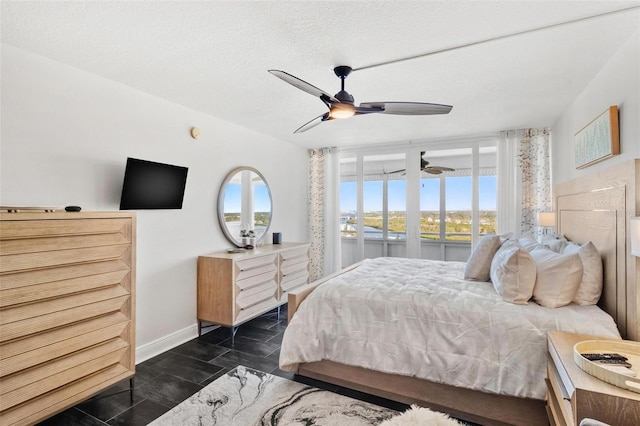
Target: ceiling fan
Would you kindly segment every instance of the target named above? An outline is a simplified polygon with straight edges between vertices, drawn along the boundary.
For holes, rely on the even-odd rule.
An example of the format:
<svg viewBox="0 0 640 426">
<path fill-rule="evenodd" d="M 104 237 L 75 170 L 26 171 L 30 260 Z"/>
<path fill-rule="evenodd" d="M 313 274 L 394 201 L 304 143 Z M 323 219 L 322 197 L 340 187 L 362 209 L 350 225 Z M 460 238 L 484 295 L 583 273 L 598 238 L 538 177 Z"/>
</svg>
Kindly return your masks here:
<svg viewBox="0 0 640 426">
<path fill-rule="evenodd" d="M 339 66 L 334 68 L 334 72 L 341 80 L 341 90 L 333 96 L 322 90 L 292 75 L 280 70 L 269 70 L 269 72 L 297 88 L 318 98 L 329 108 L 329 112 L 323 114 L 311 120 L 294 131 L 294 133 L 300 133 L 310 129 L 325 121 L 347 118 L 357 115 L 376 113 L 403 115 L 423 115 L 448 114 L 453 106 L 429 103 L 411 102 L 368 102 L 362 103 L 358 106 L 354 106 L 354 97 L 345 90 L 345 80 L 353 69 L 348 66 Z"/>
<path fill-rule="evenodd" d="M 436 175 L 440 174 L 444 172 L 448 172 L 455 171 L 455 169 L 447 167 L 439 166 L 430 166 L 428 161 L 424 159 L 425 151 L 420 152 L 420 159 L 421 163 L 420 166 L 420 170 L 427 173 Z M 388 173 L 392 174 L 406 171 L 406 169 L 401 169 Z"/>
</svg>

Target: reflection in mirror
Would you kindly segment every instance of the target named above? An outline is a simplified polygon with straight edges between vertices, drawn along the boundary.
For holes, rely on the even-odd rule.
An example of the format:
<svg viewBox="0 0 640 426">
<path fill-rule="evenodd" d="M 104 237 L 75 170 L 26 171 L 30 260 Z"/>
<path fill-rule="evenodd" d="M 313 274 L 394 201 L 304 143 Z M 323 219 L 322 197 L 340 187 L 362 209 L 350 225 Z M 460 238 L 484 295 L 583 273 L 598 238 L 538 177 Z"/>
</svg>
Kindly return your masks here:
<svg viewBox="0 0 640 426">
<path fill-rule="evenodd" d="M 248 244 L 256 245 L 265 236 L 270 224 L 272 215 L 272 200 L 269 187 L 263 176 L 256 170 L 250 167 L 241 167 L 233 170 L 228 174 L 223 183 L 218 198 L 218 215 L 222 230 L 228 240 L 237 246 L 242 247 Z"/>
</svg>

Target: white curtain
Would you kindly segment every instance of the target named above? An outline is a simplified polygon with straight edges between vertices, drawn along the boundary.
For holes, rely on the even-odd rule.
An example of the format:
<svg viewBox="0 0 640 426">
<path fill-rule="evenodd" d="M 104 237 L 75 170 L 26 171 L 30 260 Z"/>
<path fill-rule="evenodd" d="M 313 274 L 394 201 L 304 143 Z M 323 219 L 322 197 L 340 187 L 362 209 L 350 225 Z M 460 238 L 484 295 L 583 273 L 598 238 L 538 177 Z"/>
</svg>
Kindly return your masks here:
<svg viewBox="0 0 640 426">
<path fill-rule="evenodd" d="M 340 269 L 341 259 L 340 247 L 339 210 L 339 164 L 336 150 L 327 148 L 309 150 L 309 182 L 308 201 L 310 240 L 311 244 L 310 253 L 310 280 L 312 281 L 337 271 Z"/>
<path fill-rule="evenodd" d="M 512 232 L 517 236 L 530 230 L 539 235 L 541 231 L 537 224 L 537 211 L 552 211 L 550 152 L 550 133 L 548 129 L 524 129 L 500 132 L 498 144 L 498 158 L 497 207 L 498 233 L 503 234 Z"/>
<path fill-rule="evenodd" d="M 500 132 L 499 136 L 497 156 L 497 233 L 502 234 L 513 233 L 516 235 L 520 235 L 520 223 L 519 219 L 521 215 L 520 189 L 520 179 L 518 159 L 518 131 L 514 130 Z"/>
</svg>

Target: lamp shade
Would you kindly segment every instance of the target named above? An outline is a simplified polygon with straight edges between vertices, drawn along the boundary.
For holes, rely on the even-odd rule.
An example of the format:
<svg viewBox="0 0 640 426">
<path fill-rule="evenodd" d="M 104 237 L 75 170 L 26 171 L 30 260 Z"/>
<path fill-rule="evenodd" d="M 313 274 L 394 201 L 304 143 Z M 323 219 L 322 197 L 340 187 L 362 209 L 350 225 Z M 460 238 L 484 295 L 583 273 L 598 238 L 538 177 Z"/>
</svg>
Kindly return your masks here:
<svg viewBox="0 0 640 426">
<path fill-rule="evenodd" d="M 630 228 L 631 250 L 631 254 L 634 256 L 640 257 L 640 217 L 635 217 L 630 219 Z"/>
<path fill-rule="evenodd" d="M 537 217 L 538 225 L 544 227 L 555 227 L 556 225 L 556 217 L 555 212 L 538 212 Z"/>
</svg>

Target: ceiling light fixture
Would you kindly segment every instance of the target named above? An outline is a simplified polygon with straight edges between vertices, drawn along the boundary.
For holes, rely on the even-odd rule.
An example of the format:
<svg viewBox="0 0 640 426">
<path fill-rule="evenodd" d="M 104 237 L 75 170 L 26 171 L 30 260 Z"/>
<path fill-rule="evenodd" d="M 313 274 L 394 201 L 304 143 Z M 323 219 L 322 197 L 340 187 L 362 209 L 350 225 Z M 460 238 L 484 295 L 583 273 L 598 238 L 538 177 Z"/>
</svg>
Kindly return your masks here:
<svg viewBox="0 0 640 426">
<path fill-rule="evenodd" d="M 333 119 L 342 119 L 351 117 L 355 115 L 355 109 L 353 105 L 345 104 L 335 105 L 331 108 L 329 116 Z"/>
</svg>

